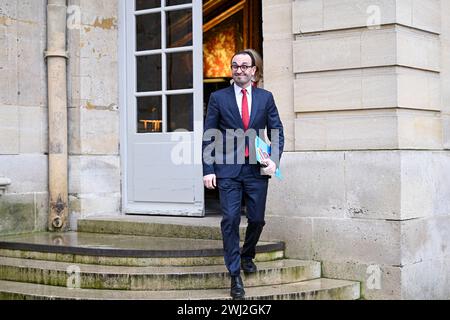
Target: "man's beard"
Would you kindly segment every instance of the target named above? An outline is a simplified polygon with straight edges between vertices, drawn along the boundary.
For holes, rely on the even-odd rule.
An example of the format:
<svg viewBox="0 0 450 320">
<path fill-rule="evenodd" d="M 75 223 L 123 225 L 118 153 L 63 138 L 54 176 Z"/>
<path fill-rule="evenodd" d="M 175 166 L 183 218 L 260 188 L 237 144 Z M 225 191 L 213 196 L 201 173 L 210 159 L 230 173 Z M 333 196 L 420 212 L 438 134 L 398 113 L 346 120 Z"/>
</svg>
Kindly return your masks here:
<svg viewBox="0 0 450 320">
<path fill-rule="evenodd" d="M 235 83 L 240 84 L 246 84 L 250 82 L 251 78 L 246 76 L 234 76 L 233 78 Z"/>
</svg>

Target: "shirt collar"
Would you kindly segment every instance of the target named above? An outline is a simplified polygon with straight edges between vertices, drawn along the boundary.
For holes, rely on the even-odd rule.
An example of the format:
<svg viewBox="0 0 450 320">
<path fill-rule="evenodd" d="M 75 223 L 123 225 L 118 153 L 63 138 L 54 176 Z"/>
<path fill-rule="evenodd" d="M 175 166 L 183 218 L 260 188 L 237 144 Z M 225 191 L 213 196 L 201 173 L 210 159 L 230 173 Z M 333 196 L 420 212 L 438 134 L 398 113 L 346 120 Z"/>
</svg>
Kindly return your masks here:
<svg viewBox="0 0 450 320">
<path fill-rule="evenodd" d="M 237 85 L 234 82 L 234 87 L 235 93 L 236 95 L 241 94 L 242 88 Z M 248 95 L 250 95 L 251 97 L 252 91 L 252 85 L 251 83 L 245 88 L 247 91 Z"/>
</svg>

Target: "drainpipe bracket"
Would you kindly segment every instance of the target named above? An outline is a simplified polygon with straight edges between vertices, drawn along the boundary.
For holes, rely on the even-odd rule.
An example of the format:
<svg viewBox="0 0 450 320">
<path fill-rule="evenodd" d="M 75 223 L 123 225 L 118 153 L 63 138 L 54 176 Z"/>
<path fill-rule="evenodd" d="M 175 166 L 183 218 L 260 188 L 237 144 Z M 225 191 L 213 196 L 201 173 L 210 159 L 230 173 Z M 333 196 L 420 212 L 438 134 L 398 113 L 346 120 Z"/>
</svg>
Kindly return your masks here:
<svg viewBox="0 0 450 320">
<path fill-rule="evenodd" d="M 67 59 L 68 59 L 68 51 L 45 51 L 44 54 L 45 59 L 49 57 L 61 57 Z"/>
</svg>

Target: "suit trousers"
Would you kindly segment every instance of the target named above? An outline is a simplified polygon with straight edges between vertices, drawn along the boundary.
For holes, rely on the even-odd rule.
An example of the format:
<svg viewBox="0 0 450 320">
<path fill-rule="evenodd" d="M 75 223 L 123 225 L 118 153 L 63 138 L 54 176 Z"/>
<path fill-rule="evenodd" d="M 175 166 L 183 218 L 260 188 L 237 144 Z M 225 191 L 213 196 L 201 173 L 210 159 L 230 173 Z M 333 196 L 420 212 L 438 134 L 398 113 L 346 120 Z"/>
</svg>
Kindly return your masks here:
<svg viewBox="0 0 450 320">
<path fill-rule="evenodd" d="M 255 249 L 265 223 L 264 219 L 268 185 L 268 177 L 256 178 L 252 170 L 253 165 L 247 164 L 243 164 L 239 175 L 235 178 L 217 178 L 222 215 L 221 228 L 223 240 L 224 254 L 224 258 L 226 266 L 231 276 L 236 276 L 240 274 L 240 265 L 241 259 L 251 259 L 255 258 Z M 246 232 L 244 247 L 241 256 L 240 249 L 240 241 L 239 228 L 241 217 L 241 204 L 244 195 L 247 209 L 248 226 Z"/>
</svg>

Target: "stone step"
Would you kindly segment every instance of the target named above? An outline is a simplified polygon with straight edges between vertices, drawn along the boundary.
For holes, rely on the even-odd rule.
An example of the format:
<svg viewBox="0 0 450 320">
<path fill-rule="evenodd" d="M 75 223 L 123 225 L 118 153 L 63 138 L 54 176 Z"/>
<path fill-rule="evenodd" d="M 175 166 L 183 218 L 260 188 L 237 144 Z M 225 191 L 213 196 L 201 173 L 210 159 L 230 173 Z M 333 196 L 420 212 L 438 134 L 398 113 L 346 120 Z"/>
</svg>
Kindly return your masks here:
<svg viewBox="0 0 450 320">
<path fill-rule="evenodd" d="M 226 300 L 230 299 L 228 288 L 220 289 L 194 290 L 156 291 L 101 290 L 95 289 L 70 289 L 66 287 L 49 286 L 27 283 L 4 281 L 0 280 L 0 300 L 13 299 L 17 300 L 26 299 L 45 299 L 49 300 L 64 299 L 87 300 Z M 302 282 L 278 285 L 251 287 L 246 288 L 246 300 L 355 300 L 360 298 L 360 282 L 355 282 L 320 278 Z"/>
<path fill-rule="evenodd" d="M 0 280 L 27 282 L 46 285 L 61 286 L 66 286 L 73 281 L 75 272 L 79 274 L 79 287 L 89 289 L 143 290 L 168 290 L 207 289 L 226 288 L 230 286 L 230 279 L 225 266 L 169 267 L 129 267 L 117 266 L 79 265 L 61 262 L 54 262 L 0 257 Z M 311 261 L 289 260 L 281 260 L 258 263 L 258 273 L 243 276 L 246 286 L 250 287 L 257 286 L 283 284 L 321 278 L 321 266 L 319 262 Z"/>
<path fill-rule="evenodd" d="M 211 265 L 223 265 L 223 245 L 221 240 L 170 238 L 113 234 L 104 234 L 73 232 L 63 234 L 47 233 L 28 234 L 15 236 L 0 237 L 0 256 L 6 257 L 52 261 L 68 262 L 75 264 L 91 264 L 115 266 L 188 266 Z M 256 261 L 270 261 L 284 258 L 284 242 L 258 242 Z"/>
<path fill-rule="evenodd" d="M 88 218 L 78 220 L 78 232 L 84 232 L 101 233 L 116 234 L 141 235 L 159 237 L 186 238 L 218 240 L 222 239 L 221 231 L 220 227 L 221 217 L 217 216 L 199 218 L 187 217 L 171 217 L 149 216 L 139 216 L 128 215 L 124 216 L 117 216 Z M 242 240 L 245 236 L 246 218 L 242 216 L 240 228 L 240 234 Z"/>
</svg>

